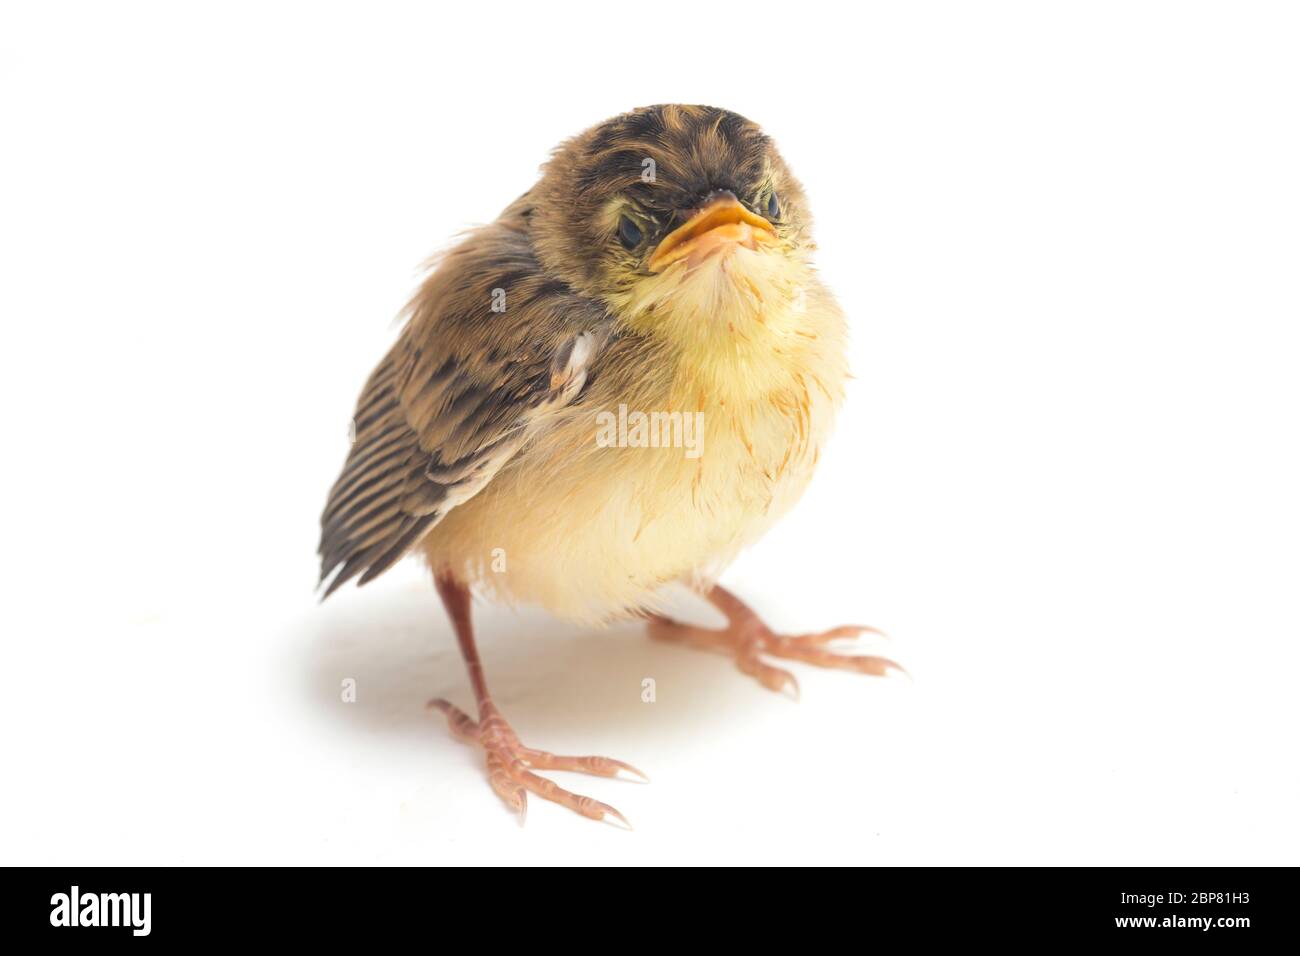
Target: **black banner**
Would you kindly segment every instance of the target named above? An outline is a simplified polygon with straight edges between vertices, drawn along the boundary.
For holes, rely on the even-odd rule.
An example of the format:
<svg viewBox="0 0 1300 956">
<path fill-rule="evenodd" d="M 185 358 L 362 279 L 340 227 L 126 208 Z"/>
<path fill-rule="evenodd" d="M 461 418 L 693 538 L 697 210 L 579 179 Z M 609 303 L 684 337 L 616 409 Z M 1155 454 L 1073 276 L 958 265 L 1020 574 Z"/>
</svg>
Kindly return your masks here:
<svg viewBox="0 0 1300 956">
<path fill-rule="evenodd" d="M 690 927 L 694 943 L 713 936 L 733 942 L 778 923 L 796 938 L 817 939 L 849 932 L 919 940 L 1112 941 L 1182 945 L 1201 941 L 1231 948 L 1263 941 L 1280 944 L 1295 937 L 1296 899 L 1292 869 L 866 869 L 825 873 L 812 871 L 699 873 L 565 873 L 384 869 L 175 868 L 171 869 L 9 869 L 4 924 L 13 933 L 47 944 L 70 941 L 148 945 L 150 941 L 220 943 L 271 941 L 358 943 L 393 934 L 436 941 L 481 927 L 521 938 L 544 931 L 562 946 L 565 925 L 586 940 L 608 920 L 601 934 L 661 932 L 658 920 Z"/>
</svg>

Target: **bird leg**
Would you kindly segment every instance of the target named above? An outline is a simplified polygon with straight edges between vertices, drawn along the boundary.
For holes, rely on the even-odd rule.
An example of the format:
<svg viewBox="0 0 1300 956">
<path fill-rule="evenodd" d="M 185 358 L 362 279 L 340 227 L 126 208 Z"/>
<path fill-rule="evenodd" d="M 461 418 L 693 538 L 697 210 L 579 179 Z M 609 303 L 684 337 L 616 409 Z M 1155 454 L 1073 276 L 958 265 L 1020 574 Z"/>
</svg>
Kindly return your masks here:
<svg viewBox="0 0 1300 956">
<path fill-rule="evenodd" d="M 435 573 L 435 584 L 453 625 L 476 699 L 478 711 L 478 721 L 445 699 L 431 700 L 428 707 L 441 711 L 446 716 L 451 731 L 458 739 L 481 746 L 485 753 L 489 784 L 507 805 L 518 813 L 522 825 L 527 815 L 527 792 L 531 791 L 544 799 L 558 803 L 590 819 L 600 820 L 609 815 L 631 828 L 625 817 L 613 807 L 588 797 L 575 794 L 534 773 L 533 769 L 573 771 L 614 778 L 622 769 L 648 780 L 645 775 L 627 763 L 600 756 L 562 756 L 524 746 L 491 699 L 474 639 L 471 621 L 471 602 L 469 589 L 446 571 Z"/>
<path fill-rule="evenodd" d="M 824 667 L 844 669 L 883 677 L 890 668 L 906 673 L 894 661 L 881 657 L 845 654 L 824 648 L 827 643 L 868 633 L 883 634 L 873 627 L 852 625 L 834 628 L 823 632 L 785 637 L 773 633 L 754 611 L 728 590 L 716 585 L 704 596 L 727 617 L 728 625 L 721 629 L 704 628 L 679 623 L 659 615 L 650 616 L 648 633 L 654 639 L 684 644 L 733 656 L 739 670 L 756 678 L 767 689 L 780 692 L 789 686 L 797 699 L 799 692 L 798 682 L 791 672 L 765 663 L 763 656 L 796 660 Z"/>
</svg>

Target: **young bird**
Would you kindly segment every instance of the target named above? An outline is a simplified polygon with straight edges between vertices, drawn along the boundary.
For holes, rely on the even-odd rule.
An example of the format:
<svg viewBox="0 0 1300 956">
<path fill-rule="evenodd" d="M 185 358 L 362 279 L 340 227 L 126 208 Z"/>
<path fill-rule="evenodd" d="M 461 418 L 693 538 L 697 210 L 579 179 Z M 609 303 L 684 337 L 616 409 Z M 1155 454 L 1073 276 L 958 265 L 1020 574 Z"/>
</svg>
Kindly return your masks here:
<svg viewBox="0 0 1300 956">
<path fill-rule="evenodd" d="M 872 630 L 858 625 L 800 636 L 775 635 L 735 596 L 713 582 L 724 567 L 786 512 L 803 492 L 831 429 L 846 375 L 844 317 L 811 265 L 810 217 L 803 190 L 760 127 L 733 112 L 705 106 L 659 105 L 616 116 L 561 144 L 529 191 L 443 256 L 412 300 L 401 336 L 370 377 L 356 407 L 354 443 L 322 516 L 322 583 L 337 570 L 325 595 L 354 578 L 364 585 L 413 550 L 426 558 L 458 639 L 477 704 L 477 720 L 444 700 L 433 701 L 457 736 L 484 748 L 490 785 L 523 819 L 529 791 L 595 819 L 624 817 L 608 805 L 564 790 L 534 770 L 574 770 L 604 776 L 639 770 L 610 758 L 559 756 L 523 745 L 491 698 L 472 632 L 470 587 L 499 600 L 536 603 L 563 617 L 588 624 L 646 615 L 651 636 L 731 654 L 741 670 L 775 691 L 798 685 L 764 656 L 882 675 L 893 663 L 883 658 L 836 654 L 822 644 Z M 662 617 L 661 589 L 675 580 L 689 583 L 724 613 L 729 624 L 720 631 L 689 626 Z"/>
</svg>

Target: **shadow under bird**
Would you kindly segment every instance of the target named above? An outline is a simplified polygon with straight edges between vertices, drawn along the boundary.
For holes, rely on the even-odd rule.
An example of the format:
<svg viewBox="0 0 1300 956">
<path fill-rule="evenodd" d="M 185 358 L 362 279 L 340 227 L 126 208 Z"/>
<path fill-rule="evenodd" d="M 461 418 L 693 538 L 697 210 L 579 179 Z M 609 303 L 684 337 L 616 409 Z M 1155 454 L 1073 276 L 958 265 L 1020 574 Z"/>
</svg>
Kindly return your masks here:
<svg viewBox="0 0 1300 956">
<path fill-rule="evenodd" d="M 847 376 L 843 314 L 813 269 L 809 211 L 803 190 L 761 128 L 733 112 L 705 106 L 659 105 L 619 115 L 561 144 L 530 190 L 440 258 L 412 300 L 401 335 L 367 381 L 355 412 L 355 440 L 323 513 L 320 550 L 326 595 L 354 578 L 364 585 L 409 553 L 423 554 L 456 633 L 477 704 L 475 717 L 444 700 L 433 701 L 457 736 L 483 748 L 491 787 L 523 819 L 528 791 L 594 819 L 626 820 L 610 805 L 567 791 L 535 771 L 570 770 L 605 776 L 640 772 L 620 761 L 598 756 L 562 756 L 525 746 L 492 700 L 471 629 L 471 588 L 494 600 L 535 603 L 564 618 L 591 624 L 644 615 L 651 636 L 733 655 L 738 667 L 772 690 L 797 689 L 793 676 L 765 660 L 781 658 L 881 675 L 896 665 L 884 658 L 838 653 L 825 644 L 873 630 L 855 625 L 797 637 L 776 635 L 737 597 L 714 582 L 723 569 L 791 507 L 804 490 L 830 431 Z M 728 622 L 722 630 L 687 626 L 662 615 L 663 587 L 685 581 L 721 610 Z"/>
</svg>

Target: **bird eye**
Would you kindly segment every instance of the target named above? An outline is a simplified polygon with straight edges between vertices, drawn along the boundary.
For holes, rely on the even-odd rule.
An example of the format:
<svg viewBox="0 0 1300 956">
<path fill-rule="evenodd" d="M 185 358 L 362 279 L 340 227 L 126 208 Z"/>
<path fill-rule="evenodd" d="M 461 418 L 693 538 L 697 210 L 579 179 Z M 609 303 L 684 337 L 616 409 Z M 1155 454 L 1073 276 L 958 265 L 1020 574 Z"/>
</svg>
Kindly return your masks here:
<svg viewBox="0 0 1300 956">
<path fill-rule="evenodd" d="M 618 237 L 623 246 L 629 250 L 633 249 L 641 242 L 643 235 L 641 229 L 628 217 L 624 216 L 620 218 L 618 229 Z"/>
<path fill-rule="evenodd" d="M 766 208 L 766 212 L 768 220 L 775 220 L 779 218 L 780 214 L 780 206 L 778 198 L 775 192 L 769 195 Z"/>
</svg>

